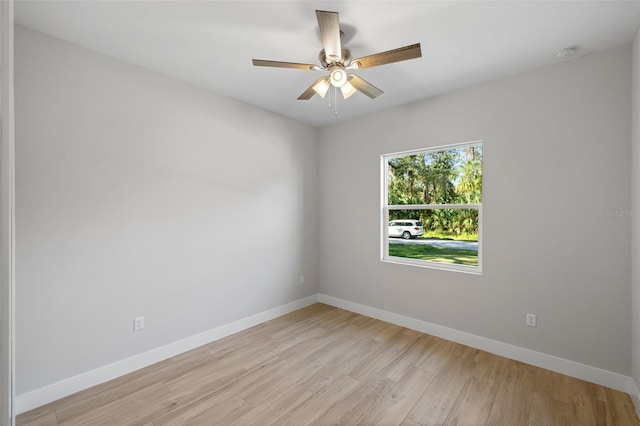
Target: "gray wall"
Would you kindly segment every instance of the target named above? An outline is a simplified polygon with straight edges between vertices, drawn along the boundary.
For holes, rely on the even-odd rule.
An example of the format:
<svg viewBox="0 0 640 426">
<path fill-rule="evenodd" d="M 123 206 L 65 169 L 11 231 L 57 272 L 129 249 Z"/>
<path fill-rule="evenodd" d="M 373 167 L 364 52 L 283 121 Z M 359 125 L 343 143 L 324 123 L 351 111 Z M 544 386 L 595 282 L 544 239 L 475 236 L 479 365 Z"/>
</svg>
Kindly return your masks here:
<svg viewBox="0 0 640 426">
<path fill-rule="evenodd" d="M 633 44 L 633 91 L 632 124 L 633 128 L 632 145 L 632 211 L 634 215 L 632 219 L 632 249 L 631 253 L 632 263 L 632 366 L 632 373 L 636 386 L 640 386 L 640 30 Z M 636 395 L 636 408 L 640 414 L 640 395 Z"/>
<path fill-rule="evenodd" d="M 415 103 L 320 130 L 320 261 L 319 276 L 321 293 L 624 374 L 630 375 L 630 218 L 607 215 L 630 208 L 630 134 L 631 50 L 627 47 L 581 58 L 536 71 Z M 484 140 L 484 265 L 484 275 L 480 276 L 379 262 L 380 220 L 380 154 L 479 139 Z M 538 328 L 525 327 L 525 313 L 538 314 Z"/>
<path fill-rule="evenodd" d="M 17 26 L 16 45 L 17 294 L 17 394 L 22 393 L 316 293 L 317 289 L 317 129 Z M 145 315 L 145 331 L 133 333 L 132 319 Z M 302 273 L 307 278 L 302 286 L 298 280 Z"/>
</svg>

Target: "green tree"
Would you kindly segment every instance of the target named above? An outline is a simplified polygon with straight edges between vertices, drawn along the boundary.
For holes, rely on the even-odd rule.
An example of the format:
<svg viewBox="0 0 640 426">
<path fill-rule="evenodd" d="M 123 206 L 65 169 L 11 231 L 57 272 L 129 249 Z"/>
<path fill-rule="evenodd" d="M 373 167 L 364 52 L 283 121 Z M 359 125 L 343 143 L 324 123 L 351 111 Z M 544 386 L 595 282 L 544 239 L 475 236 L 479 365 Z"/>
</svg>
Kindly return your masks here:
<svg viewBox="0 0 640 426">
<path fill-rule="evenodd" d="M 423 176 L 425 187 L 425 193 L 424 198 L 426 204 L 445 204 L 453 202 L 455 197 L 455 187 L 453 183 L 456 177 L 456 164 L 458 157 L 457 150 L 444 151 L 434 152 L 425 154 L 425 171 Z"/>
<path fill-rule="evenodd" d="M 459 202 L 468 204 L 477 203 L 481 203 L 482 185 L 482 148 L 479 146 L 474 146 L 465 148 L 464 153 L 465 158 L 460 167 L 460 177 L 456 188 L 456 192 Z"/>
<path fill-rule="evenodd" d="M 424 172 L 424 154 L 415 155 L 395 158 L 389 161 L 389 173 L 390 175 L 388 193 L 389 197 L 388 203 L 397 205 L 406 204 L 416 204 L 425 202 L 422 197 L 424 182 L 422 176 Z"/>
<path fill-rule="evenodd" d="M 458 155 L 457 150 L 452 150 L 433 152 L 425 154 L 425 172 L 423 175 L 425 190 L 424 196 L 425 204 L 446 204 L 453 203 L 456 195 L 454 182 L 457 174 L 456 169 L 456 164 L 458 160 Z M 439 231 L 448 231 L 455 214 L 452 210 L 437 209 L 439 210 L 423 210 L 421 219 L 426 230 Z"/>
</svg>

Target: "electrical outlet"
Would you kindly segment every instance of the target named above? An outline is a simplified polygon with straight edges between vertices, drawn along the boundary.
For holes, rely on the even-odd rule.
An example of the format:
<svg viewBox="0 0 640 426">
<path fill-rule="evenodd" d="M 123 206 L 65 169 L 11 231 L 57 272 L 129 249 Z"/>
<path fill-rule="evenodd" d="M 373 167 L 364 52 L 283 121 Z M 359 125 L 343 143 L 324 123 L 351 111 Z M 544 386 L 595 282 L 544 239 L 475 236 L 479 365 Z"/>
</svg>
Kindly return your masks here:
<svg viewBox="0 0 640 426">
<path fill-rule="evenodd" d="M 138 331 L 144 329 L 144 317 L 138 317 L 134 318 L 134 331 Z"/>
<path fill-rule="evenodd" d="M 300 284 L 304 284 L 305 280 L 305 279 L 304 275 L 300 275 L 299 282 Z"/>
<path fill-rule="evenodd" d="M 537 316 L 534 314 L 526 314 L 526 325 L 532 327 L 536 327 L 537 325 Z"/>
</svg>

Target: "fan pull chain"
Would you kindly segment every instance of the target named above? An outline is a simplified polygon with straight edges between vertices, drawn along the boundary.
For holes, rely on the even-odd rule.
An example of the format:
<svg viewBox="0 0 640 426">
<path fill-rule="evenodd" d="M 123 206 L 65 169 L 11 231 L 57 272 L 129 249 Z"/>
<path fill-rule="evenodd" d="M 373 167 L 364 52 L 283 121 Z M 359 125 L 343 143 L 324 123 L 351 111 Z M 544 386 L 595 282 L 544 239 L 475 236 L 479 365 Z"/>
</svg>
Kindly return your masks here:
<svg viewBox="0 0 640 426">
<path fill-rule="evenodd" d="M 328 107 L 330 110 L 333 106 L 334 112 L 334 113 L 337 117 L 338 113 L 337 102 L 338 97 L 337 92 L 337 88 L 335 87 L 331 87 L 328 91 L 328 97 L 327 95 L 328 101 Z M 332 90 L 330 89 L 333 89 L 333 105 L 331 101 Z"/>
</svg>

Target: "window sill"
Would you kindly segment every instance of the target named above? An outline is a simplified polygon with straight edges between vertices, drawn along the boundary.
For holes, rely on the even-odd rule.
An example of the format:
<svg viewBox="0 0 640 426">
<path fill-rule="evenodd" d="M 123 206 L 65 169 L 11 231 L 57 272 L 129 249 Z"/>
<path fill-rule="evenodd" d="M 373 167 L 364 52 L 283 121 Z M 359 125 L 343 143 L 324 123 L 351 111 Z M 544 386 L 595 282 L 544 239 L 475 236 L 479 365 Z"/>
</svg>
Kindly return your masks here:
<svg viewBox="0 0 640 426">
<path fill-rule="evenodd" d="M 421 260 L 416 260 L 399 257 L 388 256 L 381 258 L 382 262 L 402 265 L 415 266 L 425 268 L 449 271 L 465 273 L 475 275 L 482 275 L 482 270 L 481 266 L 470 266 L 455 264 L 450 264 Z"/>
</svg>

